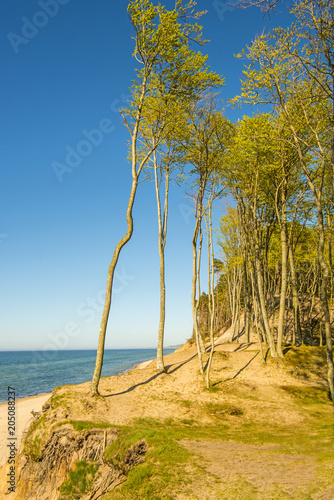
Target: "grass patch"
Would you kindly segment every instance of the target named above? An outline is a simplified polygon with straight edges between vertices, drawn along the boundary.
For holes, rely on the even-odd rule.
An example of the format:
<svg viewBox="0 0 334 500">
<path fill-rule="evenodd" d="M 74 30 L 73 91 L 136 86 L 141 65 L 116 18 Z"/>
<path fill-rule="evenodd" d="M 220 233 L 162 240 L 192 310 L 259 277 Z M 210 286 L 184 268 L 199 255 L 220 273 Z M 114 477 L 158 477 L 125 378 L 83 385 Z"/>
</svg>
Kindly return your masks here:
<svg viewBox="0 0 334 500">
<path fill-rule="evenodd" d="M 299 347 L 292 347 L 287 350 L 285 357 L 285 362 L 294 370 L 291 370 L 292 374 L 305 379 L 315 376 L 326 380 L 326 347 L 301 346 Z"/>
<path fill-rule="evenodd" d="M 210 393 L 214 393 L 221 392 L 222 390 L 222 388 L 217 385 L 210 385 L 210 387 L 205 389 L 207 390 L 205 391 L 208 391 Z"/>
<path fill-rule="evenodd" d="M 230 358 L 230 354 L 229 352 L 219 351 L 214 351 L 214 355 L 215 361 L 224 360 L 226 360 Z"/>
<path fill-rule="evenodd" d="M 104 457 L 109 464 L 124 471 L 124 460 L 130 447 L 143 440 L 147 443 L 148 449 L 145 462 L 138 465 L 127 473 L 127 481 L 115 491 L 110 493 L 105 497 L 119 500 L 123 499 L 162 500 L 176 498 L 171 492 L 182 485 L 182 489 L 190 481 L 184 469 L 185 465 L 190 461 L 192 454 L 176 442 L 176 438 L 181 438 L 180 426 L 176 426 L 170 421 L 159 422 L 149 419 L 138 419 L 134 426 L 119 427 L 118 438 L 106 449 Z"/>
<path fill-rule="evenodd" d="M 51 405 L 52 409 L 55 409 L 61 406 L 69 410 L 69 403 L 68 399 L 72 398 L 70 393 L 65 393 L 63 394 L 51 396 Z"/>
<path fill-rule="evenodd" d="M 281 385 L 280 388 L 297 399 L 300 403 L 305 404 L 322 404 L 330 402 L 329 392 L 326 387 L 315 387 L 309 386 L 305 387 L 303 386 L 285 385 Z"/>
<path fill-rule="evenodd" d="M 194 421 L 193 419 L 182 419 L 181 422 L 186 425 L 193 425 Z"/>
<path fill-rule="evenodd" d="M 192 406 L 192 402 L 188 400 L 183 400 L 179 402 L 183 405 L 181 406 L 183 406 L 187 408 L 190 408 Z"/>
<path fill-rule="evenodd" d="M 65 481 L 62 485 L 59 490 L 61 494 L 60 500 L 77 500 L 81 499 L 84 494 L 89 492 L 91 488 L 96 472 L 98 468 L 98 465 L 92 463 L 88 464 L 85 460 L 77 461 L 75 470 L 69 472 L 69 479 Z"/>
<path fill-rule="evenodd" d="M 245 422 L 241 419 L 234 420 L 235 424 L 229 426 L 220 424 L 210 426 L 189 425 L 185 422 L 158 421 L 151 419 L 137 419 L 132 427 L 119 427 L 118 439 L 111 444 L 105 452 L 109 462 L 118 466 L 124 459 L 127 449 L 141 439 L 145 439 L 148 446 L 145 463 L 140 464 L 128 473 L 126 482 L 115 490 L 103 496 L 103 500 L 165 500 L 177 498 L 182 492 L 183 498 L 197 498 L 192 491 L 192 483 L 199 481 L 208 492 L 212 486 L 212 478 L 205 468 L 205 462 L 199 457 L 179 444 L 178 441 L 186 439 L 208 441 L 218 439 L 259 445 L 268 443 L 277 445 L 270 449 L 270 453 L 300 454 L 315 457 L 319 466 L 319 472 L 326 467 L 329 459 L 333 459 L 333 435 L 332 418 L 329 413 L 322 421 L 314 420 L 313 425 L 299 428 L 273 425 L 269 423 L 260 425 L 256 422 Z M 259 491 L 241 478 L 239 482 L 224 485 L 218 483 L 207 497 L 220 500 L 233 498 L 243 500 L 255 498 Z M 278 491 L 271 498 L 287 498 Z M 217 412 L 222 409 L 214 407 Z"/>
<path fill-rule="evenodd" d="M 109 428 L 116 427 L 106 422 L 102 422 L 82 421 L 71 421 L 64 422 L 70 424 L 73 426 L 74 430 L 79 431 L 86 430 L 94 428 Z"/>
<path fill-rule="evenodd" d="M 228 403 L 214 403 L 208 402 L 210 403 L 206 403 L 206 409 L 207 413 L 211 416 L 219 417 L 224 416 L 242 416 L 244 413 L 243 409 L 232 404 Z"/>
</svg>

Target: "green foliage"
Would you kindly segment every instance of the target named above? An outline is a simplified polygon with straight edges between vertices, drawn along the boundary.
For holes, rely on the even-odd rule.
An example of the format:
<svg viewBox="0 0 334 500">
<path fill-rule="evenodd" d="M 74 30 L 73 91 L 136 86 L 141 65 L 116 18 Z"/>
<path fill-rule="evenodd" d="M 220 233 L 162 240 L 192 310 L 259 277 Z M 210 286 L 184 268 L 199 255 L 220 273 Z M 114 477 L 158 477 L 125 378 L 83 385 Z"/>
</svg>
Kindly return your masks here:
<svg viewBox="0 0 334 500">
<path fill-rule="evenodd" d="M 134 0 L 129 3 L 128 10 L 136 35 L 136 45 L 134 53 L 135 58 L 142 65 L 136 70 L 137 76 L 132 87 L 132 101 L 129 108 L 123 111 L 123 116 L 128 115 L 126 123 L 129 127 L 129 119 L 140 120 L 137 124 L 138 130 L 146 139 L 154 137 L 155 144 L 146 145 L 137 149 L 138 158 L 143 160 L 149 150 L 153 151 L 162 141 L 169 140 L 174 131 L 176 122 L 193 103 L 198 101 L 209 88 L 220 87 L 224 81 L 220 76 L 210 71 L 206 65 L 207 57 L 191 49 L 191 43 L 202 45 L 206 42 L 202 40 L 202 27 L 196 22 L 189 21 L 199 19 L 205 12 L 195 12 L 194 8 L 196 4 L 192 0 L 185 4 L 182 0 L 176 1 L 174 10 L 169 10 L 160 4 L 156 5 L 149 1 Z"/>
<path fill-rule="evenodd" d="M 84 494 L 89 492 L 91 488 L 94 478 L 98 468 L 98 465 L 93 463 L 88 464 L 85 460 L 76 462 L 76 469 L 69 472 L 69 479 L 65 481 L 62 485 L 59 490 L 61 494 L 60 500 L 80 500 Z"/>
<path fill-rule="evenodd" d="M 220 218 L 220 224 L 218 232 L 218 243 L 221 250 L 224 267 L 221 267 L 221 271 L 227 271 L 232 268 L 242 265 L 243 260 L 242 259 L 241 238 L 240 231 L 240 222 L 237 209 L 233 207 L 227 207 L 227 213 Z"/>
</svg>

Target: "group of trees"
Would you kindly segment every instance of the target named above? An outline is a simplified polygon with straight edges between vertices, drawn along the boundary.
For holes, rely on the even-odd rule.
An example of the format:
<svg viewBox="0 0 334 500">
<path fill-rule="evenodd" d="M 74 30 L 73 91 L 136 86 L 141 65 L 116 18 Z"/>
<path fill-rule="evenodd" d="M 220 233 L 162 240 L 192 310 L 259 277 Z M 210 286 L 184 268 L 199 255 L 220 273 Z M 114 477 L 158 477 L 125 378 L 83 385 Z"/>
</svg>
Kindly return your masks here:
<svg viewBox="0 0 334 500">
<path fill-rule="evenodd" d="M 116 247 L 108 273 L 105 307 L 102 318 L 96 364 L 91 392 L 96 395 L 102 366 L 105 335 L 111 301 L 113 275 L 121 249 L 131 238 L 133 226 L 132 210 L 140 176 L 144 172 L 153 177 L 156 192 L 160 265 L 160 318 L 158 338 L 158 370 L 164 370 L 162 350 L 165 316 L 165 274 L 164 251 L 167 233 L 169 184 L 172 174 L 187 180 L 187 190 L 194 203 L 192 306 L 194 330 L 200 371 L 206 374 L 206 385 L 210 384 L 210 369 L 214 347 L 214 336 L 228 320 L 231 324 L 231 338 L 242 333 L 249 342 L 251 331 L 255 331 L 262 351 L 262 342 L 267 344 L 273 357 L 283 357 L 283 343 L 317 342 L 312 320 L 317 316 L 320 327 L 318 341 L 326 343 L 329 387 L 334 400 L 332 339 L 331 324 L 333 320 L 333 274 L 332 251 L 334 188 L 334 26 L 333 0 L 298 0 L 291 11 L 297 20 L 289 29 L 278 28 L 268 35 L 260 35 L 240 56 L 249 60 L 240 95 L 231 100 L 232 104 L 253 103 L 270 105 L 270 111 L 243 118 L 233 125 L 217 107 L 217 93 L 223 82 L 223 78 L 207 69 L 205 56 L 191 48 L 192 44 L 202 45 L 201 28 L 196 21 L 203 13 L 195 13 L 195 1 L 176 0 L 174 10 L 169 11 L 160 5 L 155 6 L 148 0 L 131 0 L 128 9 L 136 36 L 135 58 L 140 64 L 129 107 L 121 112 L 131 137 L 129 157 L 132 168 L 132 184 L 127 213 L 128 231 Z M 221 251 L 220 261 L 215 256 L 212 216 L 215 200 L 228 195 L 233 202 L 221 220 L 218 241 Z M 207 254 L 207 293 L 202 292 L 200 282 L 202 257 Z M 204 367 L 205 335 L 210 339 L 210 355 Z M 203 252 L 203 240 L 208 251 Z"/>
</svg>

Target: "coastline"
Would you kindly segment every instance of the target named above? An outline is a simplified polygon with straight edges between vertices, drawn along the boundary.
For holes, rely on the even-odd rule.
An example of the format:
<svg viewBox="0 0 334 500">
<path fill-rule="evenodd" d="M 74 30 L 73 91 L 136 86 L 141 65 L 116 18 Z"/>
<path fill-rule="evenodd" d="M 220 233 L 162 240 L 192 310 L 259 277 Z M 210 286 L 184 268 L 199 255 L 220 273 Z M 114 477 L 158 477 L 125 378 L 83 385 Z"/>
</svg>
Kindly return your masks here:
<svg viewBox="0 0 334 500">
<path fill-rule="evenodd" d="M 23 435 L 33 421 L 34 419 L 31 411 L 40 412 L 42 407 L 51 396 L 52 392 L 45 393 L 28 396 L 16 399 L 15 404 L 15 420 L 17 449 L 19 450 L 22 444 Z M 8 458 L 7 442 L 8 440 L 8 405 L 6 401 L 0 402 L 0 434 L 1 438 L 0 443 L 0 468 L 5 464 Z M 137 364 L 128 369 L 125 373 L 135 369 L 144 369 L 155 359 L 151 359 Z"/>
</svg>

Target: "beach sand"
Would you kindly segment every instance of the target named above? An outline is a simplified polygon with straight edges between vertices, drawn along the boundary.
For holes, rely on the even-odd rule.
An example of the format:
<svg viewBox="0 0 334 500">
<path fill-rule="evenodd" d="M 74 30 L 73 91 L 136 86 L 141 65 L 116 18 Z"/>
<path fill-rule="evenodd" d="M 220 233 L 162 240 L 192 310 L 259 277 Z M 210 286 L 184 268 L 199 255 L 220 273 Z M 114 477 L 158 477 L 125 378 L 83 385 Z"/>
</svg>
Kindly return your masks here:
<svg viewBox="0 0 334 500">
<path fill-rule="evenodd" d="M 31 415 L 32 410 L 36 412 L 40 412 L 45 402 L 51 397 L 51 393 L 46 394 L 23 398 L 16 400 L 15 411 L 15 424 L 17 448 L 19 450 L 22 440 L 22 435 L 28 428 L 34 418 L 32 414 Z M 0 467 L 8 460 L 8 449 L 7 444 L 10 442 L 8 432 L 8 407 L 7 403 L 2 403 L 0 406 Z"/>
</svg>

